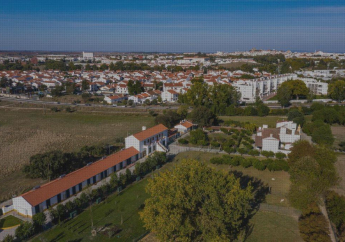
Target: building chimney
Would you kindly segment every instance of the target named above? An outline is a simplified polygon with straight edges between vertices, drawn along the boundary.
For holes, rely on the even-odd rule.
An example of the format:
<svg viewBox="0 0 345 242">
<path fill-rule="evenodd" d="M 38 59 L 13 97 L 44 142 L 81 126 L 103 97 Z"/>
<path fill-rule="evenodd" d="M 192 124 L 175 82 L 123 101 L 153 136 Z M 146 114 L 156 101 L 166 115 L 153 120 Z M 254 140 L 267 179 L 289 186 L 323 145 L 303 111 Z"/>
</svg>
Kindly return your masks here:
<svg viewBox="0 0 345 242">
<path fill-rule="evenodd" d="M 145 131 L 146 130 L 146 126 L 142 126 L 142 131 Z"/>
</svg>

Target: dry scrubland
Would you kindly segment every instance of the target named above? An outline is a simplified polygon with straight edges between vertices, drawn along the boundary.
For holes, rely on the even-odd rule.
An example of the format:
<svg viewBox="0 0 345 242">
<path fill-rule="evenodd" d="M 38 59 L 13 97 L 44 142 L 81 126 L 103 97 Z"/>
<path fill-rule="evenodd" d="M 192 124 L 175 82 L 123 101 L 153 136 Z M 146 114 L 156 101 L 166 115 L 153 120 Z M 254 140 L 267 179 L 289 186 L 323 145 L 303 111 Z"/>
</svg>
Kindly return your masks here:
<svg viewBox="0 0 345 242">
<path fill-rule="evenodd" d="M 51 111 L 45 111 L 32 109 L 0 108 L 0 115 L 0 202 L 5 193 L 11 191 L 8 186 L 14 186 L 16 192 L 20 192 L 29 186 L 32 187 L 33 183 L 37 183 L 37 181 L 23 178 L 20 169 L 25 163 L 29 162 L 30 156 L 38 153 L 56 150 L 61 150 L 65 152 L 77 151 L 83 146 L 87 145 L 108 144 L 106 143 L 115 144 L 118 138 L 124 138 L 128 134 L 140 131 L 143 125 L 150 126 L 154 124 L 152 117 L 146 114 L 132 114 L 80 112 L 68 113 L 64 111 L 55 113 Z M 11 184 L 6 181 L 12 176 L 19 178 L 17 179 L 11 178 Z M 20 185 L 14 182 L 21 180 Z"/>
<path fill-rule="evenodd" d="M 333 189 L 333 190 L 342 195 L 345 196 L 345 155 L 343 154 L 339 154 L 338 157 L 336 164 L 335 162 L 335 167 L 337 171 L 340 178 L 339 184 Z"/>
<path fill-rule="evenodd" d="M 334 146 L 336 148 L 340 147 L 337 145 L 341 142 L 345 141 L 345 128 L 344 126 L 332 125 L 331 129 L 332 131 L 332 133 L 335 139 Z"/>
</svg>

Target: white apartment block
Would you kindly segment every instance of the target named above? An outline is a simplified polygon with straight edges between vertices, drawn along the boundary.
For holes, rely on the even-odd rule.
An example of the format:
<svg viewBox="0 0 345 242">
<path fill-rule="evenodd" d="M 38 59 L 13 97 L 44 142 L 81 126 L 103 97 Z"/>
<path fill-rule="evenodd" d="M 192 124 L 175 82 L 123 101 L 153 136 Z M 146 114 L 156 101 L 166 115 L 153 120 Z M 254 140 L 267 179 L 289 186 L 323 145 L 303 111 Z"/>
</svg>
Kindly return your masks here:
<svg viewBox="0 0 345 242">
<path fill-rule="evenodd" d="M 247 80 L 241 80 L 237 81 L 232 84 L 241 94 L 241 101 L 248 102 L 254 102 L 257 96 L 261 98 L 264 96 L 268 95 L 271 93 L 276 92 L 279 86 L 284 82 L 290 80 L 296 79 L 298 75 L 294 74 L 287 74 L 285 75 L 279 75 L 267 77 L 262 77 L 257 79 Z"/>
</svg>

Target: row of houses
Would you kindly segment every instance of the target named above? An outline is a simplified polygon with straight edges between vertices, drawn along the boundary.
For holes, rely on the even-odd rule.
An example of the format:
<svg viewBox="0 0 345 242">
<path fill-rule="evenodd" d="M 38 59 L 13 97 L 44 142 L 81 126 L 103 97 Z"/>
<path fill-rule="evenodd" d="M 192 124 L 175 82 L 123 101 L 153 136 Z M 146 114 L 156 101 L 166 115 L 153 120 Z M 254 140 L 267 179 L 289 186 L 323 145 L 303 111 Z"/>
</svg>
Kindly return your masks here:
<svg viewBox="0 0 345 242">
<path fill-rule="evenodd" d="M 161 124 L 155 126 L 147 129 L 143 126 L 141 131 L 125 138 L 125 148 L 118 152 L 93 163 L 91 163 L 82 168 L 68 174 L 62 176 L 52 181 L 41 186 L 36 186 L 31 190 L 19 196 L 12 199 L 12 206 L 2 208 L 4 212 L 15 211 L 23 216 L 30 217 L 51 207 L 75 195 L 91 185 L 99 182 L 114 173 L 126 168 L 140 159 L 145 157 L 157 151 L 164 152 L 168 152 L 168 143 L 180 135 L 189 131 L 195 126 L 189 121 L 183 120 L 171 130 Z"/>
</svg>

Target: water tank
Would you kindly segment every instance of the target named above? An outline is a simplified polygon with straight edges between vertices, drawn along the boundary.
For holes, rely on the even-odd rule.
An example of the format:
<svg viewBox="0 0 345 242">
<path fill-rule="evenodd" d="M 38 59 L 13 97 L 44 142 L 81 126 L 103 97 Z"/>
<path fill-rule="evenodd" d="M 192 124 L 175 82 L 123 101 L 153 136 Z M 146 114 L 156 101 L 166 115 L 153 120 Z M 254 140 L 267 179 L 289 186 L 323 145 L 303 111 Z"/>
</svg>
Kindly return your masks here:
<svg viewBox="0 0 345 242">
<path fill-rule="evenodd" d="M 146 126 L 142 126 L 142 131 L 146 130 Z"/>
</svg>

